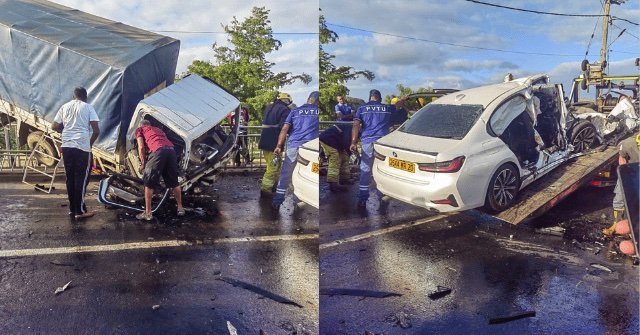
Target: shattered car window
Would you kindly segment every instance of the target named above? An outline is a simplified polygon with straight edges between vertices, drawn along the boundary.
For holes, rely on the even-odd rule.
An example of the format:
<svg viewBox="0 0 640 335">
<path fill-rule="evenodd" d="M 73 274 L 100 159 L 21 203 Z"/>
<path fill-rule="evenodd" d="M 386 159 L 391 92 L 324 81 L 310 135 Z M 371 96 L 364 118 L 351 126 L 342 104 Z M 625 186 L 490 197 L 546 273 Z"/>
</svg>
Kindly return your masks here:
<svg viewBox="0 0 640 335">
<path fill-rule="evenodd" d="M 483 110 L 483 105 L 451 105 L 435 104 L 431 103 L 419 111 L 399 129 L 399 131 L 411 134 L 423 136 L 439 138 L 462 139 L 476 122 Z"/>
<path fill-rule="evenodd" d="M 496 136 L 500 136 L 514 119 L 520 115 L 523 111 L 527 110 L 527 101 L 523 96 L 517 95 L 501 105 L 492 115 L 489 122 L 491 129 Z"/>
</svg>

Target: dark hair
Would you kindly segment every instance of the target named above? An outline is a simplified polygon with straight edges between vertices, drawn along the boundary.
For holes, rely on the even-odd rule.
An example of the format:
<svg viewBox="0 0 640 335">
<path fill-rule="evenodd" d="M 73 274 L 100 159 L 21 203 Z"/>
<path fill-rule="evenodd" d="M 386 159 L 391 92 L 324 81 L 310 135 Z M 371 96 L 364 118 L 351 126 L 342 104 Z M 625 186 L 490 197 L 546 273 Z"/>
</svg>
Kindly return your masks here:
<svg viewBox="0 0 640 335">
<path fill-rule="evenodd" d="M 84 102 L 88 101 L 87 100 L 87 92 L 85 88 L 81 87 L 76 87 L 74 90 L 74 96 L 75 98 Z"/>
</svg>

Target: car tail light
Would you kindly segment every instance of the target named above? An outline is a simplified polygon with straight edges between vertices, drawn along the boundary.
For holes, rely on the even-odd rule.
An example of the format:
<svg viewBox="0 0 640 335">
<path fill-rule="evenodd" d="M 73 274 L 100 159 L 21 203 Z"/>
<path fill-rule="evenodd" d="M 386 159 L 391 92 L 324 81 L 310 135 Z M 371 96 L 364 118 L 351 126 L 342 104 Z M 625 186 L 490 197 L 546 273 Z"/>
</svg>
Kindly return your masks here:
<svg viewBox="0 0 640 335">
<path fill-rule="evenodd" d="M 465 159 L 464 155 L 449 161 L 432 163 L 419 163 L 418 166 L 419 170 L 429 172 L 437 172 L 450 173 L 459 171 L 462 166 Z"/>
<path fill-rule="evenodd" d="M 380 160 L 383 161 L 386 159 L 386 156 L 383 155 L 374 150 L 373 153 L 373 154 L 375 158 Z"/>
<path fill-rule="evenodd" d="M 310 161 L 304 158 L 298 153 L 297 155 L 297 159 L 296 159 L 298 163 L 300 163 L 305 166 L 307 166 L 310 162 Z"/>
</svg>

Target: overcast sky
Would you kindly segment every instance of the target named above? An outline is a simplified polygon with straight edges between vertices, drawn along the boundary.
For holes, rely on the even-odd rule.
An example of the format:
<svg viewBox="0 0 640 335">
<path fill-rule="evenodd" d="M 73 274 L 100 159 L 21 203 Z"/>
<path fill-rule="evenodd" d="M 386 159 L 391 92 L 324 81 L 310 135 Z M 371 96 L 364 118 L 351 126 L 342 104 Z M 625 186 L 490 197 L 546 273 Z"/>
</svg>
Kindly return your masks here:
<svg viewBox="0 0 640 335">
<path fill-rule="evenodd" d="M 232 0 L 192 0 L 188 1 L 170 0 L 132 0 L 124 1 L 102 0 L 83 1 L 79 0 L 54 0 L 54 2 L 115 21 L 152 31 L 223 31 L 222 25 L 229 24 L 234 15 L 241 21 L 250 14 L 253 6 L 270 8 L 271 26 L 276 33 L 311 33 L 298 35 L 275 35 L 282 43 L 282 47 L 277 51 L 269 55 L 268 59 L 277 64 L 273 67 L 274 72 L 291 72 L 295 74 L 306 73 L 312 76 L 313 80 L 309 85 L 298 83 L 282 89 L 292 95 L 295 103 L 299 105 L 303 103 L 311 91 L 318 88 L 318 0 L 274 1 Z M 176 72 L 183 73 L 194 59 L 213 60 L 213 53 L 211 47 L 213 43 L 226 44 L 227 34 L 203 34 L 163 32 L 159 33 L 181 40 L 181 48 Z"/>
<path fill-rule="evenodd" d="M 461 0 L 439 1 L 382 1 L 376 0 L 353 1 L 321 0 L 321 7 L 330 28 L 339 34 L 338 42 L 327 47 L 328 51 L 336 55 L 335 63 L 373 71 L 377 75 L 373 83 L 363 79 L 349 83 L 350 95 L 365 99 L 369 89 L 378 87 L 384 95 L 394 93 L 397 82 L 415 88 L 421 87 L 444 88 L 468 88 L 488 83 L 499 82 L 509 72 L 517 76 L 539 73 L 549 73 L 552 81 L 565 83 L 565 93 L 572 78 L 580 75 L 580 65 L 596 23 L 598 24 L 588 57 L 591 62 L 598 60 L 600 52 L 601 21 L 594 17 L 564 17 L 534 14 L 490 7 Z M 639 73 L 633 64 L 635 58 L 640 56 L 640 28 L 626 22 L 614 21 L 615 26 L 610 30 L 609 43 L 626 27 L 631 34 L 622 34 L 610 47 L 610 74 Z M 489 2 L 514 7 L 562 13 L 601 14 L 601 0 L 485 0 Z M 521 52 L 559 54 L 568 56 L 553 56 L 531 55 L 466 48 L 363 32 L 337 26 L 346 26 L 383 33 L 469 46 Z M 626 4 L 612 6 L 611 14 L 636 22 L 640 21 L 639 0 L 630 0 Z"/>
</svg>

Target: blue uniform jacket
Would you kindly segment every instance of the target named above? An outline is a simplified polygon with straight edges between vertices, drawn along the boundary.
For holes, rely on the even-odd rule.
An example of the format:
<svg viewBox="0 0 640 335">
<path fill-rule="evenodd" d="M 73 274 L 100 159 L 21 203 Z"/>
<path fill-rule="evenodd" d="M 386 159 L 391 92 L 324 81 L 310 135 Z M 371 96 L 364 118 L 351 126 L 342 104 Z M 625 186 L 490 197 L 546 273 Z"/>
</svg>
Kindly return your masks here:
<svg viewBox="0 0 640 335">
<path fill-rule="evenodd" d="M 355 115 L 354 120 L 358 120 L 362 123 L 361 130 L 361 143 L 371 143 L 388 134 L 392 113 L 395 113 L 395 106 L 383 104 L 376 101 L 369 101 L 359 107 Z"/>
<path fill-rule="evenodd" d="M 296 148 L 307 142 L 312 140 L 318 137 L 319 119 L 319 111 L 318 106 L 310 104 L 304 104 L 290 112 L 284 124 L 290 124 L 288 144 L 287 148 Z"/>
</svg>

